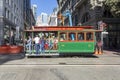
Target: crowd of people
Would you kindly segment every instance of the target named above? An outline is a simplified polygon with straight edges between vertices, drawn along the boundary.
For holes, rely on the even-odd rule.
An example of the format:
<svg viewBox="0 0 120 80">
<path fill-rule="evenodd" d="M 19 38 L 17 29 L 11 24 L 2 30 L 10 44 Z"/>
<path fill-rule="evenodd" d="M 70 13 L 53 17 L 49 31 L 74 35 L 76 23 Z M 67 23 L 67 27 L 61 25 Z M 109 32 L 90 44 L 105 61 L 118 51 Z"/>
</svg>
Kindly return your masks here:
<svg viewBox="0 0 120 80">
<path fill-rule="evenodd" d="M 52 49 L 57 50 L 58 47 L 57 48 L 58 40 L 57 37 L 54 37 L 54 36 L 50 36 L 46 38 L 46 37 L 42 36 L 41 38 L 39 35 L 36 35 L 32 40 L 31 36 L 28 37 L 28 39 L 26 40 L 27 43 L 26 43 L 26 48 L 29 51 L 29 53 L 32 53 L 32 50 L 35 50 L 35 52 L 36 54 L 39 54 L 39 53 L 45 53 L 45 50 L 52 50 Z M 32 46 L 34 46 L 32 47 Z M 32 49 L 33 48 L 33 49 Z"/>
</svg>

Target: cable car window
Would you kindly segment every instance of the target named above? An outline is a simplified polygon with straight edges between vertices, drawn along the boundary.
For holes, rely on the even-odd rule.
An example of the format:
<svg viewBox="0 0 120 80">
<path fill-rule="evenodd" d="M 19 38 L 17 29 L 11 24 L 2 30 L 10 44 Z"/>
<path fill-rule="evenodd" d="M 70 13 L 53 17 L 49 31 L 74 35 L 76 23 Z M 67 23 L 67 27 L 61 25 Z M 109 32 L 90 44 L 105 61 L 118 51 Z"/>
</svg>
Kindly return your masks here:
<svg viewBox="0 0 120 80">
<path fill-rule="evenodd" d="M 84 33 L 78 33 L 77 38 L 78 36 L 78 40 L 84 40 Z"/>
<path fill-rule="evenodd" d="M 87 33 L 86 34 L 86 39 L 89 40 L 93 40 L 93 33 L 89 32 Z"/>
<path fill-rule="evenodd" d="M 60 41 L 64 41 L 67 40 L 67 34 L 65 33 L 60 33 Z"/>
<path fill-rule="evenodd" d="M 69 33 L 68 39 L 71 41 L 72 41 L 76 40 L 76 36 L 75 33 Z"/>
</svg>

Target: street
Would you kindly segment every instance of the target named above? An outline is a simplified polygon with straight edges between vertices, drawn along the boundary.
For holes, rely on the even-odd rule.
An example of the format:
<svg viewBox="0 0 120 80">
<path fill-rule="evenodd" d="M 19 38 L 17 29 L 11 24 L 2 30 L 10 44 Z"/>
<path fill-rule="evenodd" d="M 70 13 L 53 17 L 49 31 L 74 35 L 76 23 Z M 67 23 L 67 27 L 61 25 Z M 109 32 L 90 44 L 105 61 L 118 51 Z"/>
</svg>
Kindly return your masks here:
<svg viewBox="0 0 120 80">
<path fill-rule="evenodd" d="M 120 80 L 120 22 L 120 0 L 0 0 L 0 80 Z"/>
<path fill-rule="evenodd" d="M 16 58 L 15 60 L 15 56 L 0 56 L 0 80 L 119 80 L 120 78 L 119 76 L 120 72 L 120 56 L 112 53 L 107 53 L 102 55 L 98 55 L 87 57 L 89 56 L 85 57 L 81 56 L 77 57 L 78 56 L 70 57 L 60 57 L 44 58 L 46 57 L 40 58 L 31 58 L 16 56 Z M 8 58 L 9 57 L 9 59 L 5 59 Z"/>
<path fill-rule="evenodd" d="M 45 66 L 39 65 L 12 65 L 8 67 L 8 65 L 5 66 L 0 68 L 0 80 L 119 80 L 120 78 L 119 76 L 120 72 L 120 65 L 72 65 L 74 66 L 70 65 L 69 66 L 63 65 L 43 65 Z"/>
</svg>

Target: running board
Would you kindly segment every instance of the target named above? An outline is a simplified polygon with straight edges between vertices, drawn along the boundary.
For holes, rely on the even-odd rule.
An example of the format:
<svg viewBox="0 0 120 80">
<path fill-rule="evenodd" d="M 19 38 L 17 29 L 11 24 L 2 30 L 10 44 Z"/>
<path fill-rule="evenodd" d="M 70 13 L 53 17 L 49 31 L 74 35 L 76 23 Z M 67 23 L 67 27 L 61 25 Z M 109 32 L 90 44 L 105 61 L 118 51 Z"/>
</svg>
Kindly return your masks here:
<svg viewBox="0 0 120 80">
<path fill-rule="evenodd" d="M 32 56 L 36 57 L 34 56 L 38 57 L 36 56 L 41 57 L 50 57 L 55 56 L 59 56 L 59 53 L 49 53 L 51 54 L 47 53 L 49 54 L 44 53 L 40 54 L 28 54 L 30 53 L 26 54 L 27 57 L 32 57 Z"/>
</svg>

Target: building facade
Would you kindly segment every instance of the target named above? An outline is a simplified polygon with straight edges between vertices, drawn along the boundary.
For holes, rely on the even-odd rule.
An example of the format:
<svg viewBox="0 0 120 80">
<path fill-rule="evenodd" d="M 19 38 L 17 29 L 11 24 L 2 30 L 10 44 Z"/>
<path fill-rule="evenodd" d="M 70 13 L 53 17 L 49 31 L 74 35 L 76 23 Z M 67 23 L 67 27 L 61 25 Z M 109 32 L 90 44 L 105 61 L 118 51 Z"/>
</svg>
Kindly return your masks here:
<svg viewBox="0 0 120 80">
<path fill-rule="evenodd" d="M 24 29 L 30 29 L 32 25 L 31 24 L 31 0 L 24 0 L 23 10 L 24 14 L 23 17 L 24 15 Z"/>
<path fill-rule="evenodd" d="M 49 17 L 49 21 L 48 22 L 49 26 L 57 26 L 57 13 L 58 9 L 56 7 L 55 9 L 54 7 L 53 12 Z"/>
<path fill-rule="evenodd" d="M 17 41 L 21 42 L 23 38 L 23 33 L 24 29 L 28 28 L 27 27 L 29 28 L 34 24 L 36 23 L 34 22 L 35 20 L 33 16 L 33 12 L 31 10 L 31 5 L 30 0 L 0 0 L 0 45 L 7 44 L 15 45 L 17 43 L 19 42 Z"/>
<path fill-rule="evenodd" d="M 31 27 L 36 25 L 36 21 L 35 17 L 33 13 L 33 11 L 34 10 L 30 9 L 31 14 L 30 12 L 31 17 L 30 15 L 30 17 Z"/>
<path fill-rule="evenodd" d="M 95 29 L 99 29 L 99 27 L 98 23 L 101 21 L 107 24 L 107 26 L 105 30 L 104 30 L 102 34 L 103 42 L 104 47 L 109 48 L 116 48 L 114 49 L 120 48 L 120 18 L 115 18 L 111 13 L 109 9 L 107 9 L 107 7 L 103 4 L 104 2 L 104 0 L 57 0 L 59 7 L 58 15 L 60 13 L 64 13 L 64 11 L 69 10 L 71 12 L 72 16 L 72 22 L 73 26 L 85 25 L 89 25 L 94 26 Z M 66 18 L 64 23 L 66 24 L 64 25 L 68 25 L 69 20 L 67 19 L 69 18 Z M 98 37 L 100 37 L 99 35 Z"/>
<path fill-rule="evenodd" d="M 33 15 L 36 21 L 37 15 L 37 5 L 35 4 L 33 4 L 31 8 L 33 13 Z"/>
<path fill-rule="evenodd" d="M 48 26 L 48 21 L 49 17 L 47 13 L 43 13 L 43 11 L 40 15 L 40 16 L 37 17 L 36 25 L 39 26 Z"/>
<path fill-rule="evenodd" d="M 15 39 L 19 38 L 20 34 L 21 33 L 18 33 L 22 31 L 24 27 L 22 26 L 24 26 L 23 19 L 23 5 L 24 1 L 22 0 L 0 0 L 0 45 L 2 45 L 6 43 L 14 44 Z"/>
</svg>

